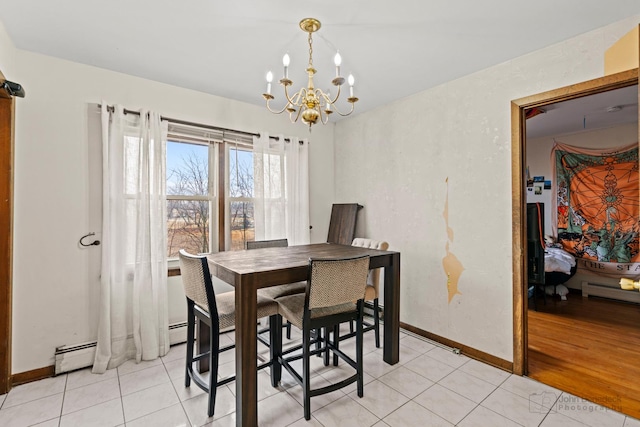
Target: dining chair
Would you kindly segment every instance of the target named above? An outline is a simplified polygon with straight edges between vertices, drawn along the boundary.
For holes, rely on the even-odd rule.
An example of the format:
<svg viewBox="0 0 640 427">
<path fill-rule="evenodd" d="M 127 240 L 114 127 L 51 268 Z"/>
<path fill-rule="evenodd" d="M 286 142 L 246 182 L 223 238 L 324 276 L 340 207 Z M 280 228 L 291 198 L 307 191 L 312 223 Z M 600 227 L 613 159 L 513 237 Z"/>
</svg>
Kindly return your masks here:
<svg viewBox="0 0 640 427">
<path fill-rule="evenodd" d="M 379 289 L 380 277 L 382 272 L 382 268 L 370 270 L 368 277 L 364 300 L 366 305 L 373 310 L 373 324 L 363 321 L 364 327 L 363 331 L 365 332 L 373 330 L 375 335 L 375 346 L 380 349 L 380 324 Z M 389 246 L 388 242 L 384 241 L 380 241 L 364 238 L 355 238 L 352 242 L 351 246 L 380 250 L 387 250 Z M 341 340 L 347 339 L 354 336 L 353 322 L 350 322 L 350 333 L 341 337 Z M 334 365 L 337 361 L 334 357 Z"/>
<path fill-rule="evenodd" d="M 306 286 L 305 293 L 286 296 L 277 299 L 280 315 L 302 331 L 302 352 L 290 356 L 300 348 L 287 349 L 287 351 L 277 350 L 276 359 L 294 378 L 303 387 L 304 415 L 306 420 L 310 420 L 310 398 L 328 393 L 357 382 L 357 395 L 363 398 L 363 300 L 369 268 L 369 256 L 341 259 L 309 259 L 309 275 Z M 328 364 L 329 352 L 342 359 L 355 369 L 354 375 L 340 381 L 321 388 L 310 389 L 310 356 L 316 354 L 325 354 L 325 364 Z M 356 322 L 356 351 L 355 360 L 340 350 L 337 329 L 341 323 L 353 320 Z M 296 371 L 291 363 L 302 358 L 302 374 Z M 324 328 L 324 337 L 313 332 Z M 334 340 L 330 341 L 328 331 L 333 329 Z M 312 351 L 310 345 L 320 343 L 320 348 L 315 347 Z"/>
<path fill-rule="evenodd" d="M 258 289 L 258 294 L 264 297 L 275 299 L 279 298 L 283 296 L 291 295 L 305 292 L 306 286 L 306 282 L 297 282 L 295 283 L 279 285 L 266 288 Z M 277 247 L 288 247 L 288 239 L 284 238 L 284 239 L 263 240 L 255 241 L 245 241 L 245 247 L 247 250 Z M 286 335 L 287 339 L 291 339 L 291 323 L 289 322 L 282 326 L 286 327 Z M 261 333 L 266 332 L 264 329 Z"/>
<path fill-rule="evenodd" d="M 225 351 L 233 349 L 236 345 L 230 345 L 220 348 L 220 331 L 235 326 L 235 292 L 233 291 L 218 294 L 214 293 L 211 275 L 206 257 L 192 255 L 183 250 L 179 250 L 179 258 L 181 275 L 187 302 L 187 343 L 185 371 L 185 387 L 189 387 L 192 381 L 203 390 L 208 393 L 208 417 L 213 416 L 214 412 L 217 387 L 226 384 L 235 380 L 235 375 L 218 380 L 218 368 L 219 354 Z M 271 334 L 271 342 L 275 344 L 270 349 L 271 360 L 258 366 L 258 370 L 270 366 L 272 379 L 280 378 L 280 366 L 276 358 L 282 345 L 275 345 L 281 341 L 281 319 L 278 313 L 278 305 L 271 299 L 257 295 L 257 318 L 270 316 Z M 209 350 L 199 354 L 194 354 L 195 328 L 196 320 L 207 325 L 209 329 Z M 196 366 L 198 362 L 206 358 L 208 360 L 209 370 L 208 374 L 201 374 Z"/>
<path fill-rule="evenodd" d="M 306 286 L 306 282 L 299 282 L 295 283 L 279 285 L 261 289 L 258 291 L 263 295 L 275 299 L 284 296 L 305 292 Z M 277 247 L 288 247 L 288 239 L 283 239 L 266 240 L 256 241 L 249 241 L 245 242 L 245 247 L 247 250 Z"/>
</svg>

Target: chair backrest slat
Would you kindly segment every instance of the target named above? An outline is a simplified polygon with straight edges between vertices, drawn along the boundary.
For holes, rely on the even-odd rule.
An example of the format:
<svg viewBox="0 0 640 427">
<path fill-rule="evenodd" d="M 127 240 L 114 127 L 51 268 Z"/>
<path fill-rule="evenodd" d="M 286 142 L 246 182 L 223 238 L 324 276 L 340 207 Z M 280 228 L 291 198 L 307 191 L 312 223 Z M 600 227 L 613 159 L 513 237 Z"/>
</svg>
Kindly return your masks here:
<svg viewBox="0 0 640 427">
<path fill-rule="evenodd" d="M 283 239 L 266 240 L 256 241 L 245 241 L 245 247 L 247 250 L 256 249 L 275 247 L 288 247 L 288 239 Z"/>
<path fill-rule="evenodd" d="M 310 259 L 310 272 L 308 288 L 308 309 L 312 310 L 318 308 L 336 306 L 356 302 L 364 297 L 367 277 L 369 269 L 369 256 L 346 259 Z"/>
</svg>

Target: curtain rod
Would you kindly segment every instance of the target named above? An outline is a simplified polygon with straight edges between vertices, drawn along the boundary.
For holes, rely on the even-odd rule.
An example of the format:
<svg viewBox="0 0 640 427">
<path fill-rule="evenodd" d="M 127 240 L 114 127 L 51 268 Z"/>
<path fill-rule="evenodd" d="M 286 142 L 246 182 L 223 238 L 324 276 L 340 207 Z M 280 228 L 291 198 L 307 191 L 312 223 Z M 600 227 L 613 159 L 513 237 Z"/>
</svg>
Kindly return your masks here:
<svg viewBox="0 0 640 427">
<path fill-rule="evenodd" d="M 214 130 L 218 131 L 234 133 L 247 136 L 254 136 L 258 137 L 261 135 L 258 133 L 248 132 L 214 126 L 187 121 L 176 119 L 171 118 L 164 116 L 160 116 L 161 120 L 164 120 L 178 124 L 193 126 Z M 124 108 L 123 111 L 125 114 L 129 114 L 140 115 L 140 111 L 131 110 Z M 107 110 L 114 113 L 114 106 L 110 105 L 107 105 Z M 290 138 L 284 138 L 284 142 L 291 142 Z M 273 136 L 269 136 L 270 139 L 277 139 L 277 137 Z M 302 146 L 303 142 L 301 139 L 298 143 Z"/>
</svg>

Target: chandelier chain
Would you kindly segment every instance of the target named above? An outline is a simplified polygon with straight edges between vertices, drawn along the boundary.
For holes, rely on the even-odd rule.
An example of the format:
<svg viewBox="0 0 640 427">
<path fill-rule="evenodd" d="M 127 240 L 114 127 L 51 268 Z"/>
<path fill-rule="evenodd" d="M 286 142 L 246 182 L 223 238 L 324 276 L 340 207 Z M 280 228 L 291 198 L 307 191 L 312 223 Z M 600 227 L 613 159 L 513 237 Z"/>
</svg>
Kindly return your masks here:
<svg viewBox="0 0 640 427">
<path fill-rule="evenodd" d="M 312 67 L 313 65 L 313 61 L 312 56 L 313 52 L 312 45 L 313 41 L 312 38 L 312 34 L 310 31 L 308 34 L 309 53 L 309 66 Z"/>
</svg>

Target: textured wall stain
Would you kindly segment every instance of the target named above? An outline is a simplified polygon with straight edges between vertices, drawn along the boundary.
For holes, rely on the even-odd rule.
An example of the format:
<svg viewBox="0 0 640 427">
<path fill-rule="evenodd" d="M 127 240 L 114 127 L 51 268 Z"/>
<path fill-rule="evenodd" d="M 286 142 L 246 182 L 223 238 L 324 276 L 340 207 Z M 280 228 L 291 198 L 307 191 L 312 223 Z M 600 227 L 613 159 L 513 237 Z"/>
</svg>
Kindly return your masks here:
<svg viewBox="0 0 640 427">
<path fill-rule="evenodd" d="M 454 236 L 453 230 L 449 225 L 449 197 L 448 176 L 445 181 L 446 183 L 446 195 L 443 216 L 445 220 L 447 232 L 446 255 L 442 260 L 442 265 L 447 277 L 448 303 L 450 303 L 456 294 L 462 294 L 458 289 L 459 278 L 464 270 L 464 267 L 454 254 L 450 252 L 449 247 L 450 242 L 453 242 Z"/>
</svg>

